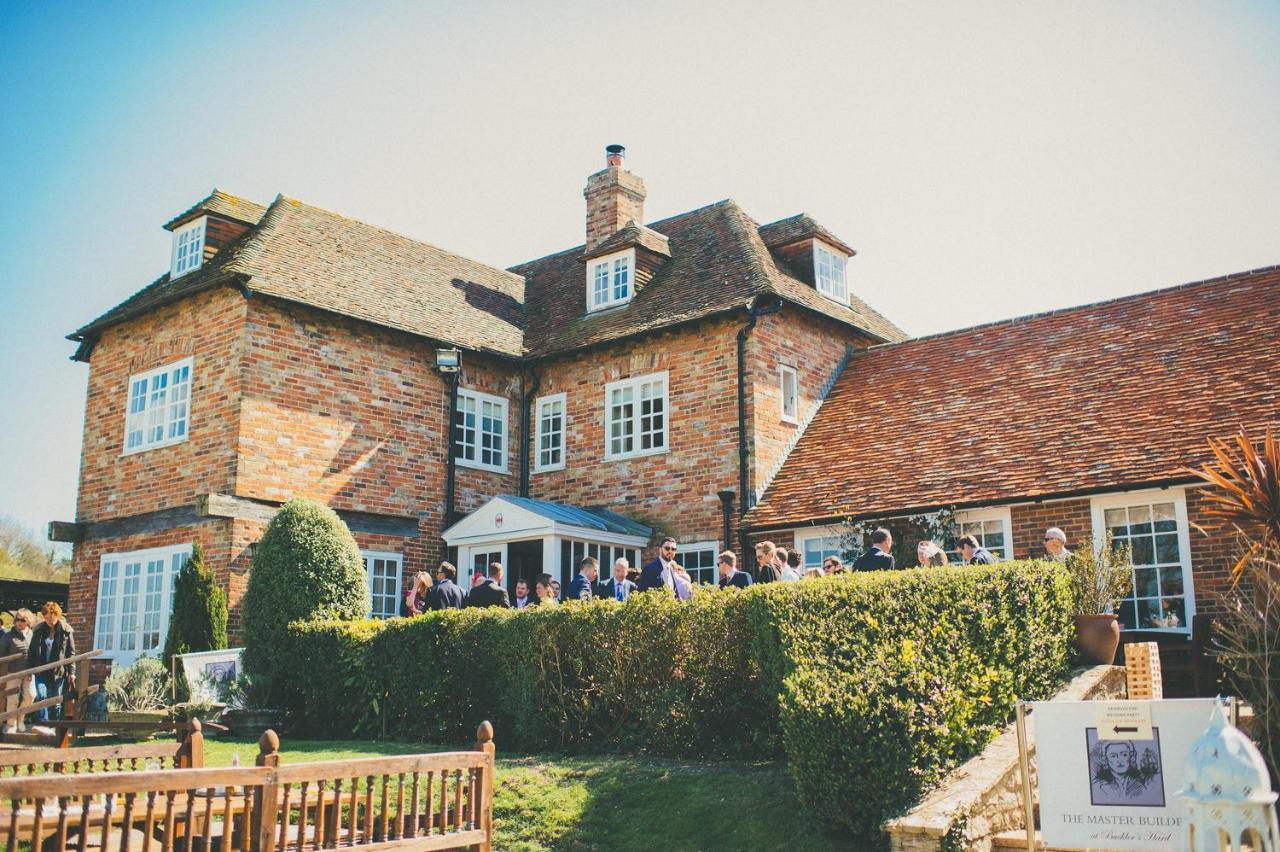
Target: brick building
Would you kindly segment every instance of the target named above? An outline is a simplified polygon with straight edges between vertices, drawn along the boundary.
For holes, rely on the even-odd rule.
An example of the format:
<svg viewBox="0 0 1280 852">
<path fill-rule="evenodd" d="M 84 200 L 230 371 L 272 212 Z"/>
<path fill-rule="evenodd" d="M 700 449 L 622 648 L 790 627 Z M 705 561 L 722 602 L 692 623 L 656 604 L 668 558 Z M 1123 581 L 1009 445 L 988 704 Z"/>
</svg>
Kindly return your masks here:
<svg viewBox="0 0 1280 852">
<path fill-rule="evenodd" d="M 807 215 L 760 226 L 731 200 L 645 224 L 645 185 L 611 145 L 605 168 L 587 178 L 584 244 L 503 271 L 281 195 L 266 207 L 216 191 L 166 224 L 174 243 L 168 273 L 71 335 L 90 374 L 76 520 L 51 525 L 51 537 L 75 543 L 69 608 L 75 627 L 120 663 L 162 646 L 173 575 L 197 540 L 230 594 L 233 641 L 254 545 L 281 502 L 298 495 L 326 502 L 344 518 L 365 554 L 375 616 L 393 613 L 406 578 L 448 556 L 466 573 L 495 559 L 509 564 L 508 583 L 546 571 L 566 581 L 582 554 L 640 561 L 662 534 L 678 536 L 686 568 L 711 582 L 716 551 L 762 537 L 793 543 L 809 563 L 837 547 L 843 523 L 955 506 L 963 524 L 1004 556 L 1033 554 L 1046 525 L 1061 525 L 1074 540 L 1105 523 L 1149 544 L 1154 560 L 1127 617 L 1146 627 L 1154 612 L 1179 636 L 1225 568 L 1224 555 L 1191 531 L 1200 501 L 1180 468 L 1204 458 L 1203 438 L 1280 420 L 1275 384 L 1280 268 L 912 341 L 859 298 L 845 268 L 855 250 Z"/>
<path fill-rule="evenodd" d="M 857 350 L 766 493 L 745 517 L 751 536 L 799 548 L 808 566 L 848 544 L 850 522 L 882 524 L 902 537 L 909 516 L 954 509 L 961 532 L 973 533 L 1001 558 L 1043 556 L 1045 529 L 1061 527 L 1072 543 L 1108 530 L 1134 548 L 1135 589 L 1118 614 L 1130 636 L 1175 644 L 1188 640 L 1196 613 L 1213 615 L 1231 566 L 1231 540 L 1204 534 L 1203 492 L 1186 470 L 1211 460 L 1206 438 L 1232 438 L 1243 425 L 1255 436 L 1280 423 L 1280 266 L 1094 304 Z"/>
<path fill-rule="evenodd" d="M 395 612 L 397 591 L 410 575 L 449 555 L 465 573 L 496 558 L 510 564 L 509 581 L 547 571 L 564 579 L 583 553 L 640 560 L 656 535 L 675 534 L 686 544 L 682 558 L 699 579 L 712 580 L 714 552 L 740 540 L 741 493 L 754 494 L 777 468 L 852 351 L 906 336 L 854 295 L 844 271 L 854 249 L 805 215 L 761 226 L 730 200 L 645 225 L 645 185 L 610 149 L 607 166 L 587 179 L 585 244 L 504 271 L 283 196 L 266 207 L 217 191 L 165 224 L 174 238 L 169 273 L 71 335 L 90 373 L 76 520 L 50 525 L 53 538 L 75 542 L 69 607 L 74 625 L 119 663 L 160 647 L 167 627 L 171 578 L 196 540 L 230 593 L 233 640 L 254 545 L 280 503 L 297 495 L 324 501 L 344 518 L 365 554 L 376 615 Z M 460 372 L 439 369 L 457 349 Z"/>
</svg>

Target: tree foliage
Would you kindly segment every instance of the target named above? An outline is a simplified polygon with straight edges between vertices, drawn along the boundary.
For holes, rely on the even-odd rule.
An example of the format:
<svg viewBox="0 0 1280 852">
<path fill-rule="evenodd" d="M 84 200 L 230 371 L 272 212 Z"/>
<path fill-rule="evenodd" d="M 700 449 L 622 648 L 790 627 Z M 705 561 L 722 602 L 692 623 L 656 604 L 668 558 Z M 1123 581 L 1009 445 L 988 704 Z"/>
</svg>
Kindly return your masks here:
<svg viewBox="0 0 1280 852">
<path fill-rule="evenodd" d="M 366 618 L 371 607 L 362 555 L 348 528 L 332 509 L 310 500 L 294 499 L 285 504 L 273 519 L 255 549 L 247 590 L 242 605 L 245 670 L 273 681 L 280 665 L 288 665 L 278 652 L 290 622 L 301 620 Z"/>
<path fill-rule="evenodd" d="M 227 648 L 227 630 L 228 614 L 226 594 L 205 561 L 202 545 L 197 540 L 175 581 L 169 625 L 162 658 L 166 666 L 172 666 L 178 681 L 176 688 L 178 701 L 188 700 L 190 690 L 181 666 L 173 666 L 173 655 Z"/>
</svg>

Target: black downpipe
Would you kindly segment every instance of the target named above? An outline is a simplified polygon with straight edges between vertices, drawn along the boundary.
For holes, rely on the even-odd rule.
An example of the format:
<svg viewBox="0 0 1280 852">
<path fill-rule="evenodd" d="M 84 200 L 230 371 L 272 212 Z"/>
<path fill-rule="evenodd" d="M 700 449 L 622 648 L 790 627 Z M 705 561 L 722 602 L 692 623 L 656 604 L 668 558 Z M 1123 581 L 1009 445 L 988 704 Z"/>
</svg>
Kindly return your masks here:
<svg viewBox="0 0 1280 852">
<path fill-rule="evenodd" d="M 521 378 L 522 392 L 522 404 L 520 429 L 521 439 L 521 474 L 519 492 L 520 497 L 529 497 L 531 470 L 531 454 L 530 450 L 531 436 L 531 406 L 540 386 L 540 376 L 534 373 L 528 390 L 525 389 L 528 374 L 523 374 Z"/>
<path fill-rule="evenodd" d="M 739 466 L 739 546 L 742 566 L 754 576 L 755 571 L 754 556 L 748 547 L 748 539 L 741 521 L 752 504 L 749 487 L 749 453 L 747 437 L 746 406 L 746 344 L 748 336 L 756 325 L 759 317 L 778 312 L 782 306 L 781 300 L 775 297 L 763 302 L 754 298 L 747 304 L 748 318 L 743 327 L 737 332 L 737 375 Z"/>
<path fill-rule="evenodd" d="M 458 389 L 460 373 L 456 372 L 444 373 L 449 389 L 449 407 L 447 416 L 445 433 L 447 464 L 444 527 L 446 529 L 454 523 L 455 511 L 456 451 L 453 435 L 457 406 Z"/>
<path fill-rule="evenodd" d="M 717 492 L 717 496 L 721 500 L 722 506 L 722 519 L 723 523 L 722 534 L 722 540 L 726 549 L 731 548 L 731 530 L 733 506 L 735 495 L 734 491 L 728 489 Z"/>
</svg>

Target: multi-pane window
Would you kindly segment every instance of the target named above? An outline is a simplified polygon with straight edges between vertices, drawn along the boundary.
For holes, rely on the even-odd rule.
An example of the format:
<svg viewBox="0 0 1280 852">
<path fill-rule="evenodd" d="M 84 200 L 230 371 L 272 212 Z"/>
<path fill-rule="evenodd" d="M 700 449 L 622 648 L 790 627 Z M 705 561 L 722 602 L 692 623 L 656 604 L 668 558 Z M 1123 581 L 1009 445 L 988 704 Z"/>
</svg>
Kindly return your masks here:
<svg viewBox="0 0 1280 852">
<path fill-rule="evenodd" d="M 621 254 L 591 261 L 588 265 L 588 301 L 590 311 L 628 302 L 633 292 L 633 262 L 634 252 L 628 251 Z"/>
<path fill-rule="evenodd" d="M 474 391 L 459 389 L 454 421 L 454 448 L 455 456 L 461 465 L 503 472 L 507 470 L 506 453 L 507 401 L 502 398 Z"/>
<path fill-rule="evenodd" d="M 188 435 L 188 420 L 191 398 L 192 358 L 186 358 L 181 361 L 131 376 L 129 380 L 124 452 L 130 453 L 184 441 Z"/>
<path fill-rule="evenodd" d="M 170 278 L 177 278 L 200 267 L 202 263 L 207 219 L 203 217 L 173 232 L 173 242 Z"/>
<path fill-rule="evenodd" d="M 611 383 L 606 386 L 607 429 L 606 438 L 606 459 L 622 458 L 666 452 L 668 447 L 667 376 L 666 372 Z"/>
<path fill-rule="evenodd" d="M 371 601 L 370 617 L 387 618 L 398 615 L 403 561 L 401 554 L 378 552 L 363 552 Z"/>
<path fill-rule="evenodd" d="M 802 554 L 802 567 L 806 570 L 810 568 L 821 568 L 824 560 L 831 556 L 835 556 L 844 560 L 841 545 L 841 538 L 837 535 L 815 535 L 798 539 L 799 547 Z"/>
<path fill-rule="evenodd" d="M 551 396 L 540 398 L 537 403 L 537 428 L 536 435 L 537 449 L 535 459 L 535 470 L 544 471 L 562 469 L 565 464 L 565 430 L 566 394 L 561 393 Z"/>
<path fill-rule="evenodd" d="M 847 305 L 849 300 L 845 276 L 846 258 L 815 242 L 815 275 L 818 291 L 832 299 Z"/>
<path fill-rule="evenodd" d="M 119 663 L 127 663 L 140 654 L 158 654 L 166 639 L 173 593 L 177 575 L 192 550 L 188 544 L 119 554 L 108 554 L 101 557 L 94 642 Z"/>
<path fill-rule="evenodd" d="M 577 573 L 582 559 L 588 555 L 598 559 L 599 569 L 598 583 L 612 578 L 613 564 L 620 558 L 626 558 L 630 568 L 638 570 L 640 566 L 638 562 L 640 552 L 635 548 L 579 540 L 561 539 L 562 584 L 569 582 Z"/>
<path fill-rule="evenodd" d="M 680 545 L 675 561 L 684 567 L 694 584 L 717 584 L 718 580 L 716 559 L 718 555 L 718 542 L 709 541 L 693 543 L 688 545 Z"/>
<path fill-rule="evenodd" d="M 1132 551 L 1133 574 L 1133 592 L 1117 606 L 1117 614 L 1125 629 L 1190 629 L 1186 578 L 1189 572 L 1187 554 L 1185 508 L 1179 499 L 1172 500 L 1165 498 L 1148 501 L 1139 499 L 1104 503 L 1100 506 L 1105 530 L 1111 533 L 1115 544 L 1127 544 Z"/>
<path fill-rule="evenodd" d="M 781 417 L 785 421 L 794 423 L 798 421 L 798 383 L 796 369 L 783 365 L 780 369 L 780 383 Z"/>
<path fill-rule="evenodd" d="M 959 512 L 956 517 L 957 528 L 956 539 L 966 535 L 973 535 L 980 545 L 991 553 L 999 560 L 1012 559 L 1011 547 L 1012 543 L 1010 518 L 1008 510 L 993 510 L 988 512 Z M 950 562 L 963 562 L 963 557 L 959 552 L 953 540 L 946 552 Z"/>
<path fill-rule="evenodd" d="M 495 562 L 502 563 L 504 559 L 502 550 L 484 552 L 473 552 L 471 569 L 461 580 L 464 584 L 464 590 L 470 589 L 472 578 L 479 574 L 487 576 L 489 571 L 489 566 Z"/>
</svg>

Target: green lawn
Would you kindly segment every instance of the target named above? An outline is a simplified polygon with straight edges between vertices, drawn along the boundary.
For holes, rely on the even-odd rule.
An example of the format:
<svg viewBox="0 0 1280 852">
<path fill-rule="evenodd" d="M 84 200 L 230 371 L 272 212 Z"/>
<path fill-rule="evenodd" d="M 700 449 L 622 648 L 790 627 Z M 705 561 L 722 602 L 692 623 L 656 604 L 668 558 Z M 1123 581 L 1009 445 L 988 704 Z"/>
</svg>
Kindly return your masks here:
<svg viewBox="0 0 1280 852">
<path fill-rule="evenodd" d="M 524 852 L 539 850 L 787 850 L 791 851 L 855 849 L 853 843 L 822 834 L 800 810 L 790 779 L 779 764 L 701 763 L 607 756 L 511 755 L 499 752 L 495 806 L 496 849 Z M 393 742 L 335 741 L 293 741 L 283 738 L 281 754 L 285 763 L 458 749 L 434 745 Z M 229 766 L 235 753 L 243 765 L 251 765 L 257 753 L 256 741 L 236 738 L 206 740 L 206 766 Z"/>
</svg>

